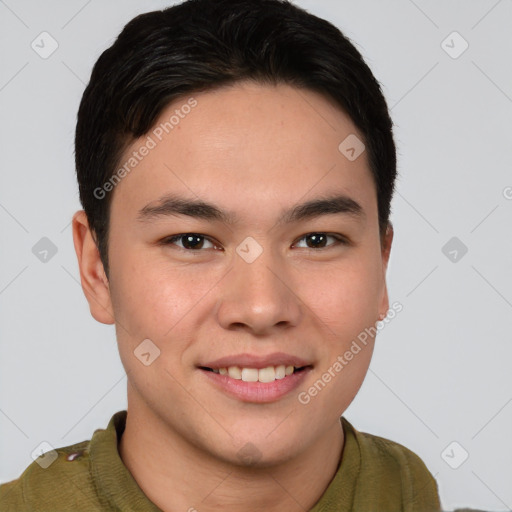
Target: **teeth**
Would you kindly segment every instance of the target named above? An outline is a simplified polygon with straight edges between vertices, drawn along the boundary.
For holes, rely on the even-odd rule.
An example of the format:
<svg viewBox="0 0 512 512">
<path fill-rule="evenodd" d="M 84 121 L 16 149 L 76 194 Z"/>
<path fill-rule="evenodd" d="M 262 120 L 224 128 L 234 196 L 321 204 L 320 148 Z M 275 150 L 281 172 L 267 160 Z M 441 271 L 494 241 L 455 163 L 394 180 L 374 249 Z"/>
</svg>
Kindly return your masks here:
<svg viewBox="0 0 512 512">
<path fill-rule="evenodd" d="M 233 366 L 226 368 L 220 368 L 213 371 L 222 375 L 227 375 L 231 378 L 244 381 L 245 382 L 258 382 L 267 383 L 272 382 L 277 379 L 282 379 L 286 376 L 293 374 L 295 369 L 293 365 L 280 365 L 276 366 L 270 366 L 261 369 L 249 368 L 241 368 L 237 366 Z"/>
<path fill-rule="evenodd" d="M 275 370 L 275 378 L 277 379 L 281 379 L 285 377 L 286 376 L 285 367 L 284 365 L 279 365 L 281 366 L 277 366 Z"/>
<path fill-rule="evenodd" d="M 258 369 L 248 368 L 243 368 L 241 372 L 241 379 L 245 382 L 257 382 L 259 379 L 259 371 Z"/>
<path fill-rule="evenodd" d="M 239 367 L 235 366 L 233 366 L 228 368 L 228 373 L 229 377 L 240 380 L 242 377 L 241 371 Z"/>
<path fill-rule="evenodd" d="M 259 370 L 256 370 L 257 375 L 258 373 L 258 378 L 259 382 L 273 382 L 276 378 L 276 372 L 274 367 L 270 366 Z"/>
</svg>

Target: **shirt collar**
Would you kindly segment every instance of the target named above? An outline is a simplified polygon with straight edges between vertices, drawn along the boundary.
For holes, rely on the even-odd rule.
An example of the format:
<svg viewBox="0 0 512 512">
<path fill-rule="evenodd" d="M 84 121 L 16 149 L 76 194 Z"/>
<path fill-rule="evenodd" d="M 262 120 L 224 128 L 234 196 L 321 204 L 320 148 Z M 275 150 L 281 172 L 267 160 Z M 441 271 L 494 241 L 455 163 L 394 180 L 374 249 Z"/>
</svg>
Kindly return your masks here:
<svg viewBox="0 0 512 512">
<path fill-rule="evenodd" d="M 102 504 L 106 509 L 119 510 L 129 510 L 135 512 L 162 512 L 159 508 L 149 500 L 124 464 L 119 454 L 118 445 L 125 428 L 127 414 L 127 410 L 115 412 L 106 429 L 96 430 L 91 440 L 89 452 L 92 476 L 97 490 L 98 496 Z"/>
</svg>

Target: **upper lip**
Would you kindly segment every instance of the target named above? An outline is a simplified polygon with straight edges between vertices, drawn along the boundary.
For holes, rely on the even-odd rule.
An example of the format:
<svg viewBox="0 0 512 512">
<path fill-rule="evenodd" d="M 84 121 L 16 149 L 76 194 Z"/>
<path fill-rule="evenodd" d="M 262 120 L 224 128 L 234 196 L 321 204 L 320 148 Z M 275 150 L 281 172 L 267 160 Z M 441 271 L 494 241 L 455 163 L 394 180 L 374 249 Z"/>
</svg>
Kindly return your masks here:
<svg viewBox="0 0 512 512">
<path fill-rule="evenodd" d="M 205 367 L 213 369 L 226 368 L 233 366 L 236 366 L 244 368 L 250 368 L 261 369 L 270 366 L 274 366 L 283 365 L 287 366 L 292 365 L 295 367 L 311 366 L 311 363 L 299 357 L 281 352 L 276 352 L 262 356 L 245 353 L 227 356 L 199 365 L 201 367 Z"/>
</svg>

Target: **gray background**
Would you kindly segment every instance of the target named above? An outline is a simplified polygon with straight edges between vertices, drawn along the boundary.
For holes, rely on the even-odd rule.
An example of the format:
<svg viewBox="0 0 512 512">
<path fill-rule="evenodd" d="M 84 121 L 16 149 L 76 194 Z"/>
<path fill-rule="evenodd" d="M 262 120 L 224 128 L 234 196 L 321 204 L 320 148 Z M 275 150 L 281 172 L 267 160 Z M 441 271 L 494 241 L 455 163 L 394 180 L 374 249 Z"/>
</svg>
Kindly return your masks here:
<svg viewBox="0 0 512 512">
<path fill-rule="evenodd" d="M 358 429 L 398 441 L 419 454 L 438 481 L 444 509 L 465 505 L 494 511 L 512 509 L 512 379 L 510 370 L 512 313 L 512 125 L 512 1 L 299 0 L 295 3 L 334 23 L 356 44 L 384 89 L 396 127 L 400 177 L 392 209 L 395 237 L 388 274 L 390 302 L 399 301 L 404 309 L 379 333 L 374 358 L 362 389 L 345 415 Z M 0 225 L 2 234 L 0 276 L 0 446 L 0 481 L 15 479 L 32 462 L 31 453 L 43 440 L 58 448 L 90 438 L 96 428 L 105 428 L 113 412 L 126 408 L 126 376 L 118 356 L 114 327 L 99 324 L 91 317 L 81 286 L 70 226 L 71 215 L 80 207 L 74 171 L 73 142 L 77 106 L 96 58 L 112 43 L 126 22 L 137 14 L 168 6 L 172 1 L 6 1 L 0 1 L 1 67 L 0 73 L 1 147 Z M 31 250 L 44 236 L 50 239 L 58 251 L 44 262 Z M 40 35 L 45 30 L 58 42 L 58 49 L 45 60 L 31 48 L 31 42 L 50 50 L 51 41 Z M 442 247 L 455 236 L 455 246 Z"/>
</svg>

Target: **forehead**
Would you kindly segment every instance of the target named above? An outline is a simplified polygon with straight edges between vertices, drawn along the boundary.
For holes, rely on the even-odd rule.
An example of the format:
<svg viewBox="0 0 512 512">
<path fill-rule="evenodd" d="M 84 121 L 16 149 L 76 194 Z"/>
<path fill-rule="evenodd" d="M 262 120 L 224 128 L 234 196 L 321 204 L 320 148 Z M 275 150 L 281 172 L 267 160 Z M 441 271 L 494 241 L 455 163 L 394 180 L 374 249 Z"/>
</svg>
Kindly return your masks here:
<svg viewBox="0 0 512 512">
<path fill-rule="evenodd" d="M 361 141 L 362 137 L 348 115 L 321 94 L 285 85 L 266 85 L 244 82 L 210 91 L 192 94 L 175 101 L 164 110 L 148 133 L 133 143 L 125 153 L 118 167 L 125 166 L 130 158 L 134 164 L 116 186 L 114 192 L 113 208 L 140 208 L 167 193 L 198 198 L 219 204 L 229 204 L 229 210 L 240 212 L 241 217 L 256 207 L 261 218 L 272 210 L 265 207 L 275 203 L 280 207 L 336 190 L 366 204 L 365 209 L 372 208 L 376 197 L 373 181 L 364 150 L 356 159 L 349 159 L 343 151 L 345 141 Z M 142 151 L 144 146 L 151 149 Z"/>
</svg>

